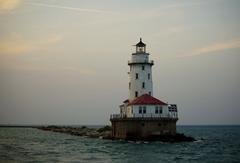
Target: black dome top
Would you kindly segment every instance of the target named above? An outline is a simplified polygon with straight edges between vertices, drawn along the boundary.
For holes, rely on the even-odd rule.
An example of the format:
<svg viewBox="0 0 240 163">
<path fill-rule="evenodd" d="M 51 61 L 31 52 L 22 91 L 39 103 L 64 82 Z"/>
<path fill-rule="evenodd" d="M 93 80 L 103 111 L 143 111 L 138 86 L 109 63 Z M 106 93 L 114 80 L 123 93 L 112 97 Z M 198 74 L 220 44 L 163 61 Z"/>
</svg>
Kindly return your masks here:
<svg viewBox="0 0 240 163">
<path fill-rule="evenodd" d="M 147 45 L 143 43 L 141 37 L 140 40 L 136 45 L 138 47 L 145 47 Z"/>
</svg>

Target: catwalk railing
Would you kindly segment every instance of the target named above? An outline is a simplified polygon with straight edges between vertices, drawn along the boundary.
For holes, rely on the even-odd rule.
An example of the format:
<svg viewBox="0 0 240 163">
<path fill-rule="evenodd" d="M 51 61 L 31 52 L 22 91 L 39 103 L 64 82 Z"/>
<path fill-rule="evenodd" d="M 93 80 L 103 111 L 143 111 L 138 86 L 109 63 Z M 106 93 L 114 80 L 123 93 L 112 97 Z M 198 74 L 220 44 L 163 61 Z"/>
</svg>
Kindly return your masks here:
<svg viewBox="0 0 240 163">
<path fill-rule="evenodd" d="M 178 119 L 178 116 L 176 112 L 175 113 L 171 113 L 166 115 L 158 114 L 154 114 L 150 113 L 146 114 L 133 114 L 129 115 L 125 114 L 112 114 L 110 117 L 110 119 L 136 119 L 134 118 L 139 119 L 143 118 L 152 119 Z"/>
<path fill-rule="evenodd" d="M 128 61 L 128 65 L 137 64 L 145 64 L 143 63 L 153 65 L 154 63 L 154 61 L 153 60 L 147 61 L 149 60 L 142 60 L 138 59 L 140 60 Z"/>
</svg>

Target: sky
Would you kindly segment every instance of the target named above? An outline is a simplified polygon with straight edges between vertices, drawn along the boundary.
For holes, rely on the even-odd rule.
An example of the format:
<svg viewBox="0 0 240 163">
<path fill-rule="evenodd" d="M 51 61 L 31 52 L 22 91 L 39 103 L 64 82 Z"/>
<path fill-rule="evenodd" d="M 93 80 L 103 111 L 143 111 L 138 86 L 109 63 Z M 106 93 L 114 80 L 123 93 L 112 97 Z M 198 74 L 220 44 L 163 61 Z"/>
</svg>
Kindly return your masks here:
<svg viewBox="0 0 240 163">
<path fill-rule="evenodd" d="M 150 57 L 156 63 L 153 67 L 153 96 L 165 102 L 178 104 L 179 120 L 177 125 L 203 125 L 240 124 L 240 31 L 240 0 L 234 0 L 150 0 L 146 1 L 136 0 L 24 0 L 0 0 L 0 124 L 58 124 L 95 125 L 110 124 L 109 118 L 110 114 L 119 113 L 119 106 L 128 96 L 128 74 L 129 68 L 127 63 L 135 49 L 132 45 L 136 44 L 141 36 L 146 44 Z"/>
</svg>

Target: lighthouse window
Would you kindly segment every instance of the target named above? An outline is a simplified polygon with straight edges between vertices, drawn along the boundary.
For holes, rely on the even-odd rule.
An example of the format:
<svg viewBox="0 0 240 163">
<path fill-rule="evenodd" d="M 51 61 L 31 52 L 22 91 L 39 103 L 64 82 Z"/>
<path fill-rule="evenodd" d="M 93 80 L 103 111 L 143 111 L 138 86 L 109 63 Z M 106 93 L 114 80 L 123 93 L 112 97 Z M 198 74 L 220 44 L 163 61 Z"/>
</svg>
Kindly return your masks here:
<svg viewBox="0 0 240 163">
<path fill-rule="evenodd" d="M 135 95 L 135 97 L 138 97 L 138 92 L 136 90 Z"/>
<path fill-rule="evenodd" d="M 145 83 L 143 81 L 142 86 L 142 88 L 145 88 Z"/>
<path fill-rule="evenodd" d="M 146 112 L 146 106 L 144 106 L 143 109 L 143 114 L 147 113 Z"/>
<path fill-rule="evenodd" d="M 150 73 L 148 73 L 148 78 L 150 81 Z"/>
<path fill-rule="evenodd" d="M 145 66 L 142 66 L 142 70 L 145 70 Z"/>
<path fill-rule="evenodd" d="M 139 106 L 139 114 L 142 114 L 142 108 L 143 107 Z"/>
<path fill-rule="evenodd" d="M 151 95 L 151 91 L 150 90 L 149 95 Z"/>
<path fill-rule="evenodd" d="M 131 89 L 131 82 L 129 82 L 129 89 Z"/>
<path fill-rule="evenodd" d="M 162 107 L 159 108 L 159 113 L 162 114 Z"/>
<path fill-rule="evenodd" d="M 138 73 L 136 73 L 136 79 L 138 79 Z"/>
</svg>

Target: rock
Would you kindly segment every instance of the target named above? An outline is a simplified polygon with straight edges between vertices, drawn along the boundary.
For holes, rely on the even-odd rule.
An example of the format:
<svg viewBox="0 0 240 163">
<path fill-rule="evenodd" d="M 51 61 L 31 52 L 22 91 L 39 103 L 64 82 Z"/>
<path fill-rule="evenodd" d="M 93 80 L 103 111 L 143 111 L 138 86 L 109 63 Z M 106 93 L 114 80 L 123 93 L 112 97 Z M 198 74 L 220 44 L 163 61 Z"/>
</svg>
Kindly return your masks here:
<svg viewBox="0 0 240 163">
<path fill-rule="evenodd" d="M 104 126 L 103 128 L 97 129 L 92 128 L 88 128 L 85 126 L 79 128 L 55 126 L 44 126 L 36 128 L 46 131 L 50 131 L 55 132 L 64 133 L 72 135 L 86 137 L 86 136 L 92 138 L 110 139 L 114 139 L 112 136 L 112 130 L 111 126 Z M 130 137 L 126 138 L 127 141 L 136 141 L 134 142 L 141 141 L 153 141 L 172 142 L 188 142 L 197 141 L 193 138 L 188 136 L 186 136 L 183 134 L 178 133 L 175 135 L 152 135 L 146 138 L 142 138 Z"/>
<path fill-rule="evenodd" d="M 101 132 L 110 131 L 112 130 L 112 127 L 108 125 L 107 125 L 103 127 L 98 129 L 97 131 L 101 133 Z"/>
<path fill-rule="evenodd" d="M 110 131 L 106 131 L 101 133 L 102 139 L 112 139 L 112 132 Z"/>
</svg>

